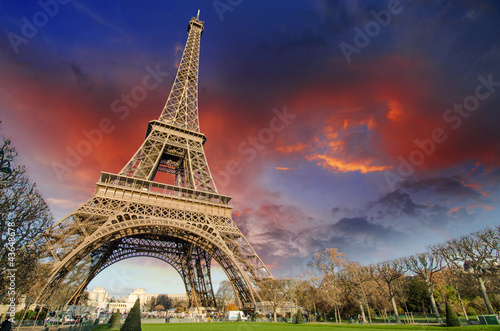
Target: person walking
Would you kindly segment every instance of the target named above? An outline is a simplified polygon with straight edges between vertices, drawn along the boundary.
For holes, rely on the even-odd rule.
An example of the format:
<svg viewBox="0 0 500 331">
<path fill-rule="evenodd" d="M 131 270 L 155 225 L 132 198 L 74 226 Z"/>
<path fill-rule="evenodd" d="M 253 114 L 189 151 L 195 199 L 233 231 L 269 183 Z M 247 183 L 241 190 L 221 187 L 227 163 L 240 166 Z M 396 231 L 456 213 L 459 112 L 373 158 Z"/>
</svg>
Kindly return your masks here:
<svg viewBox="0 0 500 331">
<path fill-rule="evenodd" d="M 1 326 L 0 331 L 11 331 L 12 327 L 12 322 L 7 318 L 3 321 L 5 322 L 2 322 Z"/>
</svg>

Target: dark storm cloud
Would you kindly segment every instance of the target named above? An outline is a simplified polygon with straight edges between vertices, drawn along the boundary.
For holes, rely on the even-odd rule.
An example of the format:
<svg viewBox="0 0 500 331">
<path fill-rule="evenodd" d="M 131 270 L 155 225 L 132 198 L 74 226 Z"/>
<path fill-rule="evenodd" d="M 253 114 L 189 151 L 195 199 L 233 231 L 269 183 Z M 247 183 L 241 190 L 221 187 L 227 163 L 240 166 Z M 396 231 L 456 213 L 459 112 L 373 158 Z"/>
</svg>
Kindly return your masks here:
<svg viewBox="0 0 500 331">
<path fill-rule="evenodd" d="M 422 209 L 425 208 L 423 205 L 419 205 L 413 202 L 409 194 L 399 190 L 395 190 L 384 195 L 377 201 L 369 204 L 369 209 L 377 210 L 377 217 L 381 218 L 389 216 L 397 216 L 404 215 L 413 217 L 417 216 Z"/>
<path fill-rule="evenodd" d="M 84 72 L 77 64 L 73 63 L 70 64 L 70 65 L 72 72 L 76 78 L 78 85 L 82 88 L 86 90 L 91 90 L 93 89 L 93 85 L 90 78 L 89 79 L 89 75 Z"/>
<path fill-rule="evenodd" d="M 429 179 L 420 181 L 416 183 L 409 181 L 402 183 L 401 188 L 384 195 L 378 200 L 368 203 L 366 210 L 362 210 L 357 213 L 369 215 L 369 219 L 377 220 L 380 224 L 387 226 L 391 225 L 401 231 L 409 233 L 412 231 L 425 231 L 433 229 L 447 228 L 451 226 L 462 225 L 475 219 L 476 218 L 463 208 L 453 208 L 454 204 L 449 204 L 450 199 L 459 197 L 463 204 L 475 203 L 483 196 L 473 190 L 466 187 L 459 181 L 455 179 L 450 180 L 436 179 Z M 442 199 L 429 202 L 427 197 L 435 195 L 436 192 L 441 195 Z M 438 189 L 435 188 L 442 183 L 443 185 Z M 423 199 L 421 203 L 414 202 Z M 429 192 L 428 189 L 435 192 Z"/>
<path fill-rule="evenodd" d="M 457 225 L 461 223 L 461 222 L 458 218 L 454 218 L 450 216 L 450 210 L 446 206 L 435 204 L 428 207 L 427 212 L 423 216 L 419 218 L 419 222 L 425 226 L 432 229 L 440 229 L 445 228 L 452 225 Z"/>
<path fill-rule="evenodd" d="M 311 253 L 329 248 L 337 248 L 346 254 L 346 257 L 350 260 L 360 262 L 364 264 L 371 263 L 394 255 L 398 248 L 402 250 L 407 248 L 412 243 L 414 239 L 406 233 L 397 230 L 390 226 L 385 226 L 375 222 L 366 217 L 345 217 L 333 224 L 328 224 L 311 229 L 309 234 L 313 240 L 309 241 L 313 244 L 310 248 Z"/>
<path fill-rule="evenodd" d="M 447 203 L 452 198 L 460 198 L 461 204 L 484 203 L 482 196 L 473 188 L 464 184 L 466 179 L 456 176 L 448 178 L 430 178 L 423 180 L 402 182 L 399 189 L 382 195 L 377 199 L 366 203 L 357 210 L 335 207 L 330 209 L 330 219 L 318 219 L 312 216 L 310 211 L 286 204 L 274 204 L 268 201 L 259 207 L 237 216 L 235 220 L 259 254 L 269 263 L 283 265 L 292 259 L 308 262 L 314 252 L 320 251 L 326 248 L 335 247 L 346 253 L 348 259 L 365 263 L 369 263 L 397 255 L 402 251 L 413 253 L 423 250 L 422 246 L 442 241 L 438 233 L 444 230 L 449 231 L 476 221 L 478 216 L 466 208 Z M 429 201 L 427 197 L 437 195 L 442 197 L 441 202 Z"/>
<path fill-rule="evenodd" d="M 371 218 L 367 216 L 359 217 L 344 217 L 337 221 L 333 219 L 328 221 L 315 219 L 306 212 L 295 206 L 266 203 L 262 206 L 251 210 L 247 209 L 242 213 L 237 211 L 234 218 L 235 222 L 264 261 L 271 265 L 277 264 L 283 266 L 293 259 L 302 261 L 306 265 L 313 253 L 331 247 L 335 247 L 347 253 L 349 258 L 355 259 L 364 252 L 369 252 L 373 259 L 372 254 L 400 245 L 405 234 L 389 225 L 385 225 L 378 219 Z M 333 208 L 336 215 L 341 212 L 340 208 Z M 408 205 L 412 204 L 401 198 Z M 407 205 L 402 209 L 408 209 Z"/>
<path fill-rule="evenodd" d="M 426 178 L 428 179 L 416 180 L 406 180 L 400 183 L 401 188 L 406 189 L 412 191 L 416 191 L 428 189 L 432 189 L 437 193 L 452 197 L 460 197 L 467 198 L 478 199 L 482 197 L 482 195 L 472 188 L 464 185 L 464 182 L 459 180 L 459 178 Z"/>
<path fill-rule="evenodd" d="M 311 248 L 311 237 L 309 236 L 307 231 L 301 231 L 293 232 L 285 229 L 273 227 L 268 227 L 266 231 L 255 236 L 254 240 L 258 243 L 263 241 L 267 243 L 263 246 L 260 244 L 256 244 L 257 247 L 261 247 L 263 250 L 265 255 L 270 256 L 279 256 L 285 258 L 289 256 L 308 256 Z"/>
<path fill-rule="evenodd" d="M 456 218 L 464 221 L 465 222 L 470 222 L 474 221 L 475 218 L 468 212 L 466 208 L 462 207 L 451 211 L 451 215 Z"/>
<path fill-rule="evenodd" d="M 332 216 L 334 216 L 340 212 L 341 211 L 339 207 L 336 207 L 332 208 L 331 212 Z"/>
<path fill-rule="evenodd" d="M 350 240 L 355 239 L 355 241 L 373 244 L 374 246 L 378 243 L 385 242 L 393 240 L 397 237 L 402 235 L 402 233 L 397 231 L 390 227 L 385 227 L 379 224 L 372 223 L 365 217 L 360 217 L 356 218 L 343 218 L 334 224 L 323 227 L 318 229 L 317 234 L 321 233 L 330 234 L 332 241 L 339 238 L 347 238 Z"/>
<path fill-rule="evenodd" d="M 333 224 L 327 224 L 296 231 L 291 231 L 274 225 L 268 226 L 264 232 L 249 238 L 254 248 L 265 262 L 271 265 L 277 264 L 281 266 L 287 265 L 291 268 L 291 261 L 301 261 L 302 266 L 306 265 L 310 260 L 313 253 L 328 248 L 334 247 L 346 253 L 348 258 L 357 261 L 364 259 L 367 255 L 372 256 L 367 260 L 362 262 L 372 261 L 377 253 L 386 250 L 393 250 L 393 247 L 400 247 L 407 236 L 402 232 L 396 230 L 389 226 L 387 227 L 374 223 L 365 217 L 357 218 L 344 218 Z M 282 276 L 280 272 L 276 274 Z"/>
<path fill-rule="evenodd" d="M 494 170 L 490 172 L 488 176 L 489 178 L 490 179 L 496 181 L 500 180 L 500 168 L 495 168 Z"/>
</svg>

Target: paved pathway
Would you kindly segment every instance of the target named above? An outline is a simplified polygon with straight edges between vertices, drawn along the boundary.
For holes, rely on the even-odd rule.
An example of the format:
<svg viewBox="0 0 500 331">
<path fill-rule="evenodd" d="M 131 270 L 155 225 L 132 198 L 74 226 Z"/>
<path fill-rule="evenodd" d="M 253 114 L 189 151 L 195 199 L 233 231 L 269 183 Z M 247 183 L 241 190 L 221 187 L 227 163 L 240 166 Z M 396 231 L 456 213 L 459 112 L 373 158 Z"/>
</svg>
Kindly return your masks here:
<svg viewBox="0 0 500 331">
<path fill-rule="evenodd" d="M 44 331 L 46 327 L 42 326 L 34 326 L 36 327 L 30 326 L 23 326 L 19 328 L 18 326 L 12 328 L 12 331 L 18 331 L 16 330 L 23 331 Z M 68 325 L 65 325 L 61 326 L 53 326 L 48 330 L 53 331 L 62 330 L 60 331 L 68 330 L 70 326 Z"/>
</svg>

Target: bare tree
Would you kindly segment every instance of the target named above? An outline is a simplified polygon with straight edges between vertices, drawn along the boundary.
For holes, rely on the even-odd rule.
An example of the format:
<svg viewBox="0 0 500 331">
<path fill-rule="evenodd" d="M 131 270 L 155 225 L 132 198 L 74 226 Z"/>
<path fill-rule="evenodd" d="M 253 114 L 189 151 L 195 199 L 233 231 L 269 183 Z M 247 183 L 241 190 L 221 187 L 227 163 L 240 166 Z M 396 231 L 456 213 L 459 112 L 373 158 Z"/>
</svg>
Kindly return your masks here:
<svg viewBox="0 0 500 331">
<path fill-rule="evenodd" d="M 487 229 L 483 231 L 479 232 L 478 236 L 488 245 L 492 248 L 493 256 L 492 262 L 490 266 L 489 270 L 492 276 L 490 279 L 490 283 L 496 291 L 498 293 L 500 293 L 500 227 L 492 229 Z"/>
<path fill-rule="evenodd" d="M 300 279 L 296 278 L 288 278 L 286 284 L 286 290 L 290 304 L 290 317 L 293 321 L 293 317 L 296 312 L 297 312 L 296 309 L 293 309 L 293 302 L 295 302 L 295 306 L 297 306 L 297 303 L 300 291 L 299 289 L 303 284 L 303 283 Z"/>
<path fill-rule="evenodd" d="M 339 302 L 338 295 L 339 297 L 339 290 L 336 285 L 336 273 L 345 268 L 348 263 L 348 259 L 345 259 L 345 254 L 336 248 L 327 248 L 328 249 L 315 253 L 312 260 L 309 265 L 312 268 L 318 271 L 322 277 L 322 285 L 324 289 L 329 295 L 330 300 L 335 311 L 335 316 L 336 322 L 341 322 L 340 310 L 338 306 Z"/>
<path fill-rule="evenodd" d="M 215 296 L 217 305 L 219 309 L 224 310 L 225 307 L 231 303 L 234 303 L 236 299 L 235 298 L 235 293 L 232 285 L 229 280 L 223 280 L 220 284 L 216 294 Z"/>
<path fill-rule="evenodd" d="M 309 312 L 313 311 L 315 304 L 313 301 L 314 295 L 313 290 L 310 283 L 305 277 L 305 275 L 301 275 L 295 280 L 296 286 L 294 289 L 294 294 L 295 302 L 296 306 L 300 306 L 305 308 Z"/>
<path fill-rule="evenodd" d="M 3 144 L 3 145 L 0 149 L 0 180 L 4 180 L 9 177 L 12 172 L 10 165 L 11 160 L 10 160 L 8 154 L 6 158 L 5 153 L 9 145 L 9 141 L 4 139 Z"/>
<path fill-rule="evenodd" d="M 483 240 L 476 234 L 471 234 L 460 238 L 451 240 L 444 244 L 436 245 L 430 247 L 433 253 L 442 257 L 449 265 L 461 270 L 474 276 L 478 283 L 480 292 L 487 308 L 489 314 L 495 314 L 485 286 L 485 277 L 498 262 L 495 261 L 495 251 L 493 247 Z"/>
<path fill-rule="evenodd" d="M 353 297 L 358 302 L 363 320 L 365 322 L 367 321 L 363 304 L 364 303 L 368 308 L 369 319 L 371 323 L 371 318 L 370 307 L 368 303 L 367 294 L 366 284 L 371 280 L 371 276 L 370 271 L 368 267 L 362 266 L 358 263 L 353 262 L 349 262 L 337 275 L 340 284 L 349 295 Z"/>
<path fill-rule="evenodd" d="M 380 262 L 374 265 L 369 266 L 370 273 L 373 280 L 377 283 L 380 288 L 386 295 L 390 299 L 394 312 L 396 320 L 396 323 L 400 323 L 400 319 L 395 299 L 396 293 L 399 286 L 401 286 L 402 280 L 405 276 L 404 273 L 406 270 L 404 263 L 400 260 L 392 260 L 390 261 Z"/>
<path fill-rule="evenodd" d="M 426 286 L 428 294 L 430 299 L 433 312 L 437 319 L 440 320 L 440 315 L 436 303 L 434 296 L 435 274 L 442 270 L 444 266 L 442 258 L 429 252 L 426 252 L 410 256 L 402 259 L 407 269 L 413 272 L 421 278 L 424 282 Z"/>
<path fill-rule="evenodd" d="M 323 275 L 334 276 L 339 271 L 346 266 L 348 262 L 345 258 L 345 254 L 336 248 L 328 248 L 324 250 L 316 253 L 314 253 L 313 259 L 310 264 L 311 267 L 315 268 L 320 271 Z"/>
<path fill-rule="evenodd" d="M 317 318 L 317 306 L 316 304 L 319 297 L 319 293 L 321 284 L 321 277 L 316 276 L 310 271 L 300 277 L 303 279 L 304 284 L 304 288 L 305 294 L 309 294 L 309 300 L 305 301 L 308 305 L 309 310 L 314 311 L 314 322 Z"/>
<path fill-rule="evenodd" d="M 284 279 L 267 279 L 259 282 L 260 294 L 262 299 L 270 302 L 272 306 L 273 310 L 273 318 L 274 322 L 277 322 L 277 309 L 280 305 L 288 300 L 289 296 L 288 290 L 289 288 L 288 284 L 290 280 Z"/>
<path fill-rule="evenodd" d="M 490 254 L 489 252 L 490 257 L 485 259 L 485 267 L 489 273 L 496 273 L 500 268 L 500 227 L 496 229 L 489 228 L 478 232 L 474 234 L 484 245 L 490 249 Z"/>
<path fill-rule="evenodd" d="M 42 248 L 38 246 L 24 248 L 28 243 L 46 230 L 52 224 L 52 216 L 48 207 L 41 195 L 36 189 L 36 185 L 29 180 L 25 167 L 16 162 L 17 153 L 8 140 L 4 139 L 1 158 L 2 169 L 8 168 L 9 174 L 0 181 L 0 245 L 4 248 L 0 253 L 0 264 L 5 267 L 0 277 L 0 301 L 6 300 L 8 277 L 16 277 L 16 295 L 25 294 L 30 294 L 31 290 L 39 283 L 40 277 L 38 257 Z"/>
</svg>

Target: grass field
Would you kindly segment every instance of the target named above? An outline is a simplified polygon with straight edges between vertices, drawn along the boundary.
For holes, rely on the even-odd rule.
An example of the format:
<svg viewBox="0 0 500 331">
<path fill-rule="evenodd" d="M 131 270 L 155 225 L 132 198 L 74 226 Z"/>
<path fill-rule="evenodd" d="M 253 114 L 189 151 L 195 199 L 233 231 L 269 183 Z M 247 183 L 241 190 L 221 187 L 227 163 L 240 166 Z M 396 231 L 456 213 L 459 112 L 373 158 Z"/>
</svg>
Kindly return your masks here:
<svg viewBox="0 0 500 331">
<path fill-rule="evenodd" d="M 142 324 L 142 331 L 234 331 L 232 330 L 241 331 L 327 331 L 327 329 L 339 331 L 358 329 L 367 330 L 418 330 L 439 330 L 443 331 L 457 329 L 467 331 L 490 330 L 500 330 L 500 326 L 484 326 L 480 325 L 457 327 L 449 327 L 422 325 L 389 325 L 381 324 L 371 325 L 327 324 L 301 324 L 301 325 L 281 323 L 266 323 L 244 322 L 239 323 L 233 322 L 217 322 L 215 323 L 176 323 L 154 324 Z M 115 330 L 113 329 L 108 329 L 106 325 L 100 325 L 96 330 Z"/>
</svg>

